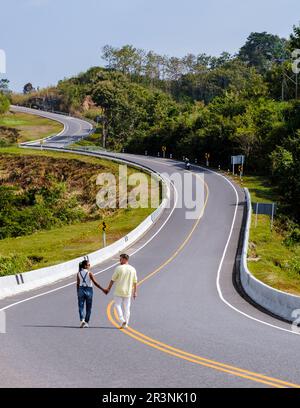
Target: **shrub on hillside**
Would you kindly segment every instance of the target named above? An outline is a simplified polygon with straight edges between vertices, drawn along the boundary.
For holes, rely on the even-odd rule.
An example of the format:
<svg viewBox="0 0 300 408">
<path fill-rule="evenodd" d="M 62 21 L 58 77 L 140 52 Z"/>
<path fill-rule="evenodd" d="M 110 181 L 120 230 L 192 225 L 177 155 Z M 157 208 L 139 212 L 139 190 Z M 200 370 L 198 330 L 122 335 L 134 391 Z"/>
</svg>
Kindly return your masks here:
<svg viewBox="0 0 300 408">
<path fill-rule="evenodd" d="M 27 257 L 19 255 L 13 255 L 9 256 L 0 256 L 0 276 L 4 276 L 16 274 L 23 272 L 30 269 L 32 267 L 32 263 L 31 262 Z"/>
</svg>

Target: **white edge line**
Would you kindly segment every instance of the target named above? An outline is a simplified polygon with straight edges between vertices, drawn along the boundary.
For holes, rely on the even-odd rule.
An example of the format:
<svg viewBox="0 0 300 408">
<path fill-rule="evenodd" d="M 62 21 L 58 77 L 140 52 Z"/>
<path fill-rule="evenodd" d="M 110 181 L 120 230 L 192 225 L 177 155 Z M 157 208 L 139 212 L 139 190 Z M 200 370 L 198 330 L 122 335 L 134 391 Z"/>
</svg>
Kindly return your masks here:
<svg viewBox="0 0 300 408">
<path fill-rule="evenodd" d="M 282 331 L 299 336 L 300 334 L 291 330 L 286 329 L 272 324 L 259 319 L 252 316 L 238 309 L 227 301 L 224 297 L 221 289 L 220 282 L 221 272 L 223 264 L 227 251 L 231 238 L 236 219 L 238 204 L 239 199 L 237 191 L 233 183 L 224 176 L 214 171 L 206 169 L 208 171 L 216 175 L 225 179 L 230 185 L 233 189 L 235 193 L 236 199 L 235 211 L 229 236 L 223 253 L 218 270 L 216 283 L 219 296 L 222 301 L 229 307 L 238 313 L 250 319 L 260 323 L 276 329 Z"/>
<path fill-rule="evenodd" d="M 173 188 L 175 193 L 175 198 L 176 196 L 172 210 L 165 221 L 152 237 L 145 243 L 135 251 L 131 254 L 133 255 L 140 251 L 141 250 L 153 240 L 160 232 L 162 230 L 173 214 L 173 213 L 177 207 L 178 197 L 178 193 L 176 187 L 171 183 L 169 184 L 171 184 Z M 0 308 L 0 312 L 7 310 L 13 307 L 26 302 L 55 292 L 70 286 L 76 285 L 74 284 L 76 283 L 72 282 L 71 283 L 64 285 L 54 289 L 22 300 L 11 304 L 1 309 Z M 95 273 L 94 276 L 101 274 L 119 264 L 117 262 L 113 264 L 100 271 Z"/>
<path fill-rule="evenodd" d="M 299 336 L 300 334 L 292 331 L 272 324 L 256 318 L 238 309 L 227 301 L 224 297 L 221 289 L 220 282 L 221 272 L 229 244 L 232 236 L 233 230 L 235 224 L 238 206 L 238 194 L 236 189 L 232 182 L 224 176 L 218 173 L 208 169 L 205 170 L 222 178 L 231 186 L 235 193 L 236 199 L 235 210 L 233 219 L 228 239 L 225 246 L 218 270 L 216 283 L 219 296 L 222 301 L 229 307 L 238 313 L 245 317 L 257 322 L 281 331 L 287 332 Z M 75 284 L 73 282 L 66 285 L 60 287 L 28 298 L 18 302 L 16 302 L 1 309 L 0 311 L 4 311 L 9 309 L 20 304 L 46 295 L 60 290 Z M 173 213 L 177 205 L 178 195 L 177 191 L 174 185 L 171 183 L 174 189 L 176 195 L 176 199 L 172 210 L 168 217 L 159 229 L 148 241 L 135 251 L 134 250 L 133 255 L 138 252 L 145 247 L 148 243 L 152 241 L 162 229 L 169 220 Z M 117 265 L 119 263 L 114 263 L 106 268 L 94 274 L 97 275 L 103 273 L 108 270 Z M 198 168 L 204 168 L 199 166 Z"/>
<path fill-rule="evenodd" d="M 32 141 L 21 143 L 20 145 L 25 144 L 23 145 L 27 145 L 36 144 L 36 143 L 42 141 L 40 140 L 44 140 L 44 141 L 48 139 L 51 140 L 51 138 L 55 137 L 60 136 L 67 130 L 67 123 L 64 123 L 63 121 L 45 116 L 37 113 L 38 112 L 33 112 L 27 108 L 19 106 L 13 105 L 11 107 L 12 109 L 17 108 L 22 108 L 20 109 L 16 109 L 15 112 L 20 112 L 21 114 L 23 109 L 23 113 L 31 114 L 37 116 L 45 118 L 59 123 L 63 125 L 63 127 L 62 131 L 55 135 L 49 136 L 45 138 L 39 139 Z M 50 112 L 49 112 L 50 114 L 52 113 Z"/>
</svg>

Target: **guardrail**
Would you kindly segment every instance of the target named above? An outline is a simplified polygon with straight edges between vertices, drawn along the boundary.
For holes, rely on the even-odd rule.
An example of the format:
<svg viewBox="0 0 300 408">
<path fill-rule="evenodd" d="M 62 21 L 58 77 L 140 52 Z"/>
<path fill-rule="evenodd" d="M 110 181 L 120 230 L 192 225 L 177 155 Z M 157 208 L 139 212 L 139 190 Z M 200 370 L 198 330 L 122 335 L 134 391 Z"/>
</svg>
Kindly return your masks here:
<svg viewBox="0 0 300 408">
<path fill-rule="evenodd" d="M 250 194 L 248 189 L 245 189 L 246 202 L 247 208 L 247 218 L 244 237 L 241 262 L 240 265 L 240 279 L 243 289 L 248 296 L 257 304 L 273 314 L 291 323 L 294 319 L 292 315 L 294 311 L 300 309 L 300 297 L 275 289 L 267 285 L 255 278 L 249 270 L 247 264 L 248 249 L 252 215 L 252 210 Z"/>
<path fill-rule="evenodd" d="M 82 258 L 80 257 L 60 264 L 24 273 L 0 278 L 0 299 L 1 299 L 31 290 L 40 288 L 46 285 L 55 283 L 59 281 L 77 274 L 78 270 L 78 265 Z M 86 155 L 91 155 L 99 157 L 109 158 L 114 161 L 128 164 L 132 167 L 138 168 L 151 174 L 158 178 L 164 184 L 163 193 L 163 199 L 161 205 L 136 228 L 127 235 L 111 245 L 92 253 L 88 255 L 92 266 L 99 264 L 122 252 L 140 238 L 155 224 L 162 214 L 170 199 L 170 193 L 169 182 L 154 171 L 145 166 L 138 165 L 128 160 L 122 159 L 108 155 L 102 155 L 99 153 L 93 153 L 83 152 L 78 149 L 77 152 Z M 52 148 L 48 150 L 68 151 L 70 149 Z"/>
</svg>

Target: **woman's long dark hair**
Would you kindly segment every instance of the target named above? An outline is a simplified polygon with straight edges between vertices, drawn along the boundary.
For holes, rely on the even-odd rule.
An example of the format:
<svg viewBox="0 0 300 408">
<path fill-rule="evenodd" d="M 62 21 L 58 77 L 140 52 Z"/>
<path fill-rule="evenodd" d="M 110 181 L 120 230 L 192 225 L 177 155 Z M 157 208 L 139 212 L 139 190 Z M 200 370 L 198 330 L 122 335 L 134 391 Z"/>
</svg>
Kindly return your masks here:
<svg viewBox="0 0 300 408">
<path fill-rule="evenodd" d="M 88 269 L 88 264 L 90 263 L 86 260 L 82 261 L 81 265 L 81 269 Z"/>
</svg>

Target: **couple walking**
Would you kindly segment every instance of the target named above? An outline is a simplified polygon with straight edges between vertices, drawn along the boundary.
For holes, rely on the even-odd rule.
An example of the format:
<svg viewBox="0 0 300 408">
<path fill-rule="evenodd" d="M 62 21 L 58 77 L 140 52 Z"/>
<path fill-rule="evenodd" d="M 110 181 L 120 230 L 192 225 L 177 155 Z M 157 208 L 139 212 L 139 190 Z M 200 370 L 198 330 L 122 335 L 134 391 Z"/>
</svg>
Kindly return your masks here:
<svg viewBox="0 0 300 408">
<path fill-rule="evenodd" d="M 119 319 L 121 323 L 121 328 L 125 328 L 128 326 L 130 315 L 131 298 L 132 296 L 135 300 L 137 296 L 137 276 L 135 268 L 129 265 L 129 256 L 123 253 L 120 257 L 120 265 L 116 267 L 113 275 L 108 287 L 106 289 L 101 287 L 97 282 L 93 274 L 90 270 L 90 264 L 88 260 L 84 260 L 81 264 L 77 277 L 77 286 L 78 302 L 80 321 L 80 328 L 88 328 L 92 309 L 93 297 L 93 284 L 107 295 L 110 291 L 113 285 L 115 284 L 114 298 L 115 305 Z M 85 306 L 87 311 L 84 312 Z"/>
</svg>

